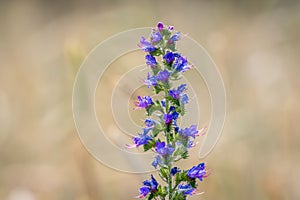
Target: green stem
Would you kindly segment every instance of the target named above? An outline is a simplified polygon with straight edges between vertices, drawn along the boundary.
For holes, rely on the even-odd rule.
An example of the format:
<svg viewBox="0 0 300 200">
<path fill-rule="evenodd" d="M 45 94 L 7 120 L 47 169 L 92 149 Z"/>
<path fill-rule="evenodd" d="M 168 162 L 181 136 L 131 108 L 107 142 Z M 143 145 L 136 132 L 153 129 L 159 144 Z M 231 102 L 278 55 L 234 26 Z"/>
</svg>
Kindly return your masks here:
<svg viewBox="0 0 300 200">
<path fill-rule="evenodd" d="M 171 172 L 172 164 L 171 162 L 168 166 L 168 179 L 167 177 L 168 183 L 168 196 L 169 200 L 173 199 L 172 198 L 172 189 L 173 191 L 172 184 L 172 177 Z M 166 134 L 167 145 L 169 145 L 171 141 L 170 140 L 170 130 L 168 131 L 167 129 Z M 169 107 L 169 102 L 166 98 L 166 114 L 168 113 Z M 166 88 L 165 90 L 165 97 L 167 97 L 168 93 L 168 91 Z"/>
</svg>

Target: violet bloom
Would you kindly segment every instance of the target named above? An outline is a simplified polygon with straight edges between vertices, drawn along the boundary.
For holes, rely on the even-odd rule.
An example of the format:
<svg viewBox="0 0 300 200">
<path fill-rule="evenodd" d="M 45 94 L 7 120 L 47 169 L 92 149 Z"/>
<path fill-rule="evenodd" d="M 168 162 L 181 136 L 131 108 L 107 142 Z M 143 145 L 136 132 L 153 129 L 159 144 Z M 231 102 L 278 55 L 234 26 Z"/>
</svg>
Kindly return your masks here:
<svg viewBox="0 0 300 200">
<path fill-rule="evenodd" d="M 142 108 L 146 108 L 150 107 L 153 103 L 152 98 L 149 96 L 143 96 L 145 97 L 138 96 L 138 99 L 135 103 L 136 107 L 141 109 Z"/>
<path fill-rule="evenodd" d="M 180 192 L 184 194 L 185 195 L 193 195 L 195 191 L 195 189 L 189 184 L 179 184 L 178 187 L 178 192 Z"/>
<path fill-rule="evenodd" d="M 169 79 L 171 73 L 167 70 L 162 70 L 164 71 L 160 71 L 157 75 L 156 79 L 164 83 L 167 83 Z"/>
<path fill-rule="evenodd" d="M 141 187 L 139 191 L 140 191 L 140 195 L 136 197 L 139 198 L 143 198 L 147 196 L 150 192 L 153 193 L 157 191 L 158 183 L 155 178 L 154 178 L 152 174 L 151 176 L 151 180 L 146 180 L 142 183 L 145 185 Z"/>
<path fill-rule="evenodd" d="M 169 52 L 165 54 L 163 58 L 168 64 L 172 64 L 172 63 L 175 59 L 174 53 L 170 52 Z"/>
<path fill-rule="evenodd" d="M 145 121 L 144 121 L 147 128 L 151 128 L 152 129 L 155 125 L 155 121 L 151 119 L 145 119 Z"/>
<path fill-rule="evenodd" d="M 155 31 L 151 33 L 151 39 L 150 39 L 152 43 L 156 44 L 157 43 L 162 39 L 162 34 L 161 36 L 160 32 Z"/>
<path fill-rule="evenodd" d="M 175 148 L 174 148 L 170 145 L 166 146 L 166 143 L 164 142 L 156 142 L 156 149 L 155 149 L 157 153 L 163 156 L 171 155 L 174 152 Z"/>
<path fill-rule="evenodd" d="M 146 37 L 141 37 L 140 44 L 138 46 L 144 50 L 142 51 L 148 52 L 152 52 L 156 50 L 156 48 L 149 42 L 144 38 Z"/>
<path fill-rule="evenodd" d="M 178 116 L 179 116 L 178 112 L 174 111 L 174 112 L 170 114 L 171 113 L 165 114 L 164 113 L 163 119 L 165 124 L 170 124 L 174 119 L 174 121 L 177 120 Z"/>
<path fill-rule="evenodd" d="M 149 89 L 151 86 L 156 86 L 157 85 L 157 81 L 155 76 L 151 76 L 149 71 L 148 73 L 147 78 L 148 79 L 144 80 L 144 84 L 146 84 Z"/>
<path fill-rule="evenodd" d="M 198 133 L 197 127 L 196 125 L 192 125 L 188 128 L 181 129 L 180 128 L 179 133 L 182 137 L 193 137 L 195 139 L 196 136 L 199 136 L 197 135 Z"/>
<path fill-rule="evenodd" d="M 158 168 L 156 167 L 162 163 L 161 157 L 158 155 L 156 156 L 155 157 L 153 163 L 152 161 L 152 165 L 154 168 Z"/>
<path fill-rule="evenodd" d="M 138 134 L 139 136 L 137 137 L 133 137 L 134 145 L 130 146 L 128 146 L 129 148 L 138 147 L 141 145 L 145 145 L 146 144 L 153 139 L 148 135 L 148 132 L 152 129 L 143 128 L 143 132 L 142 134 Z"/>
<path fill-rule="evenodd" d="M 205 163 L 201 163 L 197 166 L 194 166 L 190 169 L 187 171 L 187 175 L 191 178 L 197 178 L 201 181 L 204 180 L 202 179 L 207 177 L 207 173 L 205 167 L 206 169 Z"/>
<path fill-rule="evenodd" d="M 183 104 L 187 104 L 189 99 L 187 95 L 188 94 L 184 94 L 180 96 L 180 102 Z"/>
<path fill-rule="evenodd" d="M 178 167 L 173 167 L 170 172 L 172 175 L 173 177 L 176 173 L 181 172 L 181 169 L 180 171 Z"/>
<path fill-rule="evenodd" d="M 146 62 L 146 64 L 152 68 L 154 68 L 157 64 L 157 62 L 154 56 L 148 54 L 148 55 L 145 56 Z"/>
<path fill-rule="evenodd" d="M 169 42 L 170 44 L 174 43 L 174 42 L 179 40 L 180 38 L 181 33 L 179 32 L 176 33 L 170 37 Z"/>
<path fill-rule="evenodd" d="M 158 22 L 157 26 L 159 31 L 162 31 L 164 28 L 164 26 L 162 22 Z"/>
<path fill-rule="evenodd" d="M 169 95 L 174 99 L 176 99 L 176 100 L 180 98 L 181 94 L 186 90 L 186 84 L 184 84 L 180 85 L 177 89 L 175 89 L 169 91 Z"/>
<path fill-rule="evenodd" d="M 173 66 L 177 72 L 184 72 L 190 69 L 191 69 L 191 67 L 188 63 L 187 59 L 181 56 L 180 57 L 176 59 L 173 65 Z"/>
</svg>

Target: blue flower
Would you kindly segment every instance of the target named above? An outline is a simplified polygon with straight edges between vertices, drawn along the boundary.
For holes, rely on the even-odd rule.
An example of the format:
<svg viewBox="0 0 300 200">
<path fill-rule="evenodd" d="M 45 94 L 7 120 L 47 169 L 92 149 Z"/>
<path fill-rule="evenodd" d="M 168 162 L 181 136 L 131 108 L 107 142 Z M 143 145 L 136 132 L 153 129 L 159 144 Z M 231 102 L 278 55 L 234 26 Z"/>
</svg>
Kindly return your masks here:
<svg viewBox="0 0 300 200">
<path fill-rule="evenodd" d="M 171 52 L 169 52 L 165 54 L 163 58 L 168 64 L 171 64 L 175 59 L 175 57 L 173 53 Z"/>
<path fill-rule="evenodd" d="M 191 137 L 195 138 L 196 137 L 198 132 L 197 127 L 196 125 L 192 125 L 188 128 L 180 129 L 179 132 L 180 135 L 184 137 Z"/>
<path fill-rule="evenodd" d="M 145 83 L 148 87 L 149 88 L 152 86 L 156 86 L 157 85 L 157 81 L 155 76 L 150 76 L 150 73 L 148 72 L 147 78 L 148 79 L 144 80 L 144 85 Z"/>
<path fill-rule="evenodd" d="M 177 89 L 174 89 L 169 91 L 169 95 L 173 98 L 177 100 L 178 99 L 179 99 L 181 95 L 186 89 L 186 84 L 184 84 L 180 85 Z"/>
<path fill-rule="evenodd" d="M 173 65 L 173 67 L 174 67 L 176 71 L 180 72 L 184 72 L 190 69 L 191 67 L 188 63 L 187 59 L 181 56 L 180 57 L 176 59 Z"/>
<path fill-rule="evenodd" d="M 148 52 L 152 52 L 156 50 L 156 48 L 149 42 L 144 38 L 146 37 L 141 37 L 140 44 L 138 46 L 144 50 L 142 51 Z"/>
<path fill-rule="evenodd" d="M 153 104 L 152 98 L 149 96 L 143 96 L 145 97 L 138 96 L 138 99 L 135 103 L 136 107 L 139 108 L 147 108 Z"/>
<path fill-rule="evenodd" d="M 155 193 L 157 191 L 158 183 L 153 176 L 152 174 L 151 176 L 151 180 L 146 180 L 142 183 L 144 184 L 139 190 L 140 195 L 136 197 L 140 198 L 143 198 L 147 196 L 150 192 L 153 193 Z"/>
<path fill-rule="evenodd" d="M 148 133 L 150 129 L 143 128 L 143 132 L 144 130 L 143 134 L 139 134 L 138 133 L 139 137 L 133 137 L 134 145 L 131 147 L 139 147 L 141 145 L 147 144 L 149 140 L 150 142 L 152 139 L 148 134 Z"/>
<path fill-rule="evenodd" d="M 139 190 L 140 195 L 136 197 L 139 198 L 143 198 L 147 196 L 148 194 L 149 192 L 150 194 L 150 188 L 146 186 L 142 186 Z"/>
<path fill-rule="evenodd" d="M 152 162 L 152 166 L 156 168 L 157 168 L 157 165 L 160 165 L 162 163 L 161 159 L 162 158 L 158 155 L 154 157 L 154 161 Z"/>
<path fill-rule="evenodd" d="M 156 149 L 155 149 L 157 153 L 163 156 L 171 155 L 174 152 L 175 148 L 174 148 L 170 145 L 166 146 L 166 143 L 164 142 L 156 142 Z"/>
<path fill-rule="evenodd" d="M 164 114 L 163 119 L 165 124 L 170 124 L 171 123 L 173 118 L 172 114 Z"/>
<path fill-rule="evenodd" d="M 179 115 L 174 106 L 170 106 L 169 111 L 167 114 L 164 114 L 163 119 L 165 124 L 170 124 L 173 120 L 176 121 Z"/>
<path fill-rule="evenodd" d="M 178 192 L 181 192 L 185 195 L 193 195 L 195 190 L 190 184 L 185 184 L 185 185 L 183 184 L 179 184 L 178 187 Z"/>
<path fill-rule="evenodd" d="M 170 172 L 171 172 L 172 176 L 173 176 L 177 173 L 181 171 L 181 169 L 180 171 L 178 167 L 173 167 Z"/>
<path fill-rule="evenodd" d="M 163 83 L 167 83 L 169 79 L 171 73 L 167 70 L 162 70 L 164 71 L 160 71 L 157 75 L 156 79 L 162 82 Z"/>
<path fill-rule="evenodd" d="M 183 104 L 187 104 L 189 99 L 187 95 L 188 94 L 183 94 L 180 98 L 180 102 Z"/>
<path fill-rule="evenodd" d="M 170 37 L 169 42 L 171 44 L 174 42 L 179 40 L 180 38 L 181 33 L 180 32 L 176 32 L 175 34 Z"/>
<path fill-rule="evenodd" d="M 155 31 L 151 33 L 151 42 L 155 44 L 159 42 L 162 38 L 162 34 L 161 36 L 160 32 Z"/>
<path fill-rule="evenodd" d="M 207 173 L 205 167 L 206 169 L 205 163 L 201 163 L 197 166 L 194 166 L 190 169 L 187 171 L 187 175 L 191 178 L 197 178 L 201 181 L 204 180 L 202 179 L 207 177 Z"/>
<path fill-rule="evenodd" d="M 146 62 L 146 64 L 152 68 L 156 66 L 157 64 L 157 62 L 154 56 L 148 54 L 148 55 L 145 56 Z"/>
<path fill-rule="evenodd" d="M 155 121 L 151 119 L 145 119 L 145 124 L 147 128 L 153 128 L 155 125 Z"/>
</svg>

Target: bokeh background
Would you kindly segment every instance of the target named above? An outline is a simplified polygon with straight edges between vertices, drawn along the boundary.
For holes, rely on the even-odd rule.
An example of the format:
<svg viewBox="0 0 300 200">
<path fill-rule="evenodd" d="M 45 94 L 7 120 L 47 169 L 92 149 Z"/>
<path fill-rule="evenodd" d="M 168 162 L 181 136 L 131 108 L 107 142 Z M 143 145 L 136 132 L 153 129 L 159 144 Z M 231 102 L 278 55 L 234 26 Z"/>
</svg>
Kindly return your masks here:
<svg viewBox="0 0 300 200">
<path fill-rule="evenodd" d="M 177 29 L 189 34 L 206 48 L 218 66 L 224 80 L 227 94 L 227 118 L 221 138 L 212 153 L 205 159 L 212 170 L 212 175 L 199 187 L 205 194 L 191 199 L 248 200 L 252 199 L 267 200 L 300 200 L 299 182 L 300 178 L 300 130 L 299 126 L 300 100 L 299 58 L 300 46 L 300 1 L 263 0 L 241 1 L 236 0 L 222 1 L 154 1 L 139 0 L 123 1 L 119 0 L 101 1 L 58 1 L 18 0 L 7 1 L 1 0 L 0 5 L 0 189 L 0 199 L 9 200 L 74 200 L 130 199 L 137 195 L 137 190 L 144 175 L 122 173 L 111 169 L 96 161 L 86 150 L 78 138 L 72 116 L 72 89 L 76 74 L 83 60 L 94 46 L 108 37 L 121 31 L 139 27 L 155 26 L 158 20 L 174 25 Z"/>
</svg>

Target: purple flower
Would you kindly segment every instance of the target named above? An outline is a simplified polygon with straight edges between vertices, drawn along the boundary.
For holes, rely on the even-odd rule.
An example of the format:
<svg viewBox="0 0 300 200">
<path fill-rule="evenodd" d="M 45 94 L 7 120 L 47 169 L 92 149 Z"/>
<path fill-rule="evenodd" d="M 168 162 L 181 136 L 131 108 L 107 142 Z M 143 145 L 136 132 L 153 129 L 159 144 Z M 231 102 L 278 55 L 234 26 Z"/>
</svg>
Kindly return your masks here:
<svg viewBox="0 0 300 200">
<path fill-rule="evenodd" d="M 181 56 L 180 57 L 176 59 L 173 65 L 173 67 L 174 67 L 176 71 L 180 72 L 184 72 L 190 69 L 191 69 L 191 67 L 188 63 L 187 59 Z"/>
<path fill-rule="evenodd" d="M 155 125 L 155 121 L 151 119 L 145 119 L 145 124 L 147 128 L 153 128 Z"/>
<path fill-rule="evenodd" d="M 144 80 L 144 85 L 145 83 L 148 87 L 149 88 L 152 86 L 156 86 L 157 85 L 157 81 L 155 76 L 150 76 L 150 72 L 148 72 L 147 78 L 148 79 Z"/>
<path fill-rule="evenodd" d="M 184 184 L 186 185 L 182 184 L 179 184 L 178 187 L 178 191 L 181 192 L 185 195 L 193 195 L 195 191 L 195 189 L 193 187 L 192 188 L 190 184 Z"/>
<path fill-rule="evenodd" d="M 139 198 L 143 198 L 147 196 L 148 194 L 149 192 L 150 194 L 150 188 L 146 186 L 142 186 L 139 190 L 140 195 L 136 197 Z"/>
<path fill-rule="evenodd" d="M 171 32 L 174 28 L 174 26 L 169 26 L 168 28 Z"/>
<path fill-rule="evenodd" d="M 180 98 L 180 102 L 183 104 L 187 104 L 189 99 L 187 95 L 188 94 L 183 94 Z"/>
<path fill-rule="evenodd" d="M 165 54 L 163 58 L 168 64 L 171 64 L 175 59 L 175 57 L 173 53 L 171 52 L 169 52 Z"/>
<path fill-rule="evenodd" d="M 186 89 L 186 84 L 183 84 L 181 85 L 176 89 L 171 90 L 170 89 L 169 94 L 172 98 L 177 100 L 178 99 L 179 99 L 183 91 L 184 92 Z"/>
<path fill-rule="evenodd" d="M 170 172 L 172 175 L 173 177 L 176 173 L 181 172 L 181 169 L 180 171 L 178 167 L 173 167 Z"/>
<path fill-rule="evenodd" d="M 169 79 L 169 77 L 171 73 L 167 70 L 162 70 L 164 71 L 160 71 L 157 76 L 156 79 L 164 83 L 167 83 Z"/>
<path fill-rule="evenodd" d="M 163 119 L 165 123 L 166 124 L 170 124 L 171 123 L 173 118 L 172 114 L 164 114 Z"/>
<path fill-rule="evenodd" d="M 171 44 L 174 42 L 179 40 L 180 38 L 180 34 L 182 33 L 178 32 L 176 33 L 170 37 L 169 42 Z"/>
<path fill-rule="evenodd" d="M 147 196 L 150 192 L 153 193 L 157 191 L 158 183 L 153 176 L 152 174 L 151 176 L 151 180 L 146 180 L 142 183 L 145 184 L 140 188 L 139 193 L 140 191 L 140 195 L 136 197 L 138 198 L 143 198 Z"/>
<path fill-rule="evenodd" d="M 166 143 L 164 142 L 157 142 L 156 145 L 156 149 L 155 149 L 157 153 L 163 156 L 171 155 L 174 152 L 175 148 L 174 148 L 170 145 L 166 146 Z"/>
<path fill-rule="evenodd" d="M 146 62 L 146 64 L 152 68 L 156 66 L 157 64 L 157 62 L 154 56 L 148 54 L 148 55 L 145 56 Z"/>
<path fill-rule="evenodd" d="M 195 138 L 195 137 L 199 135 L 197 135 L 198 133 L 197 127 L 196 125 L 192 125 L 188 128 L 180 129 L 179 132 L 180 135 L 184 137 L 191 137 Z"/>
<path fill-rule="evenodd" d="M 131 147 L 139 147 L 141 145 L 147 144 L 149 140 L 150 141 L 153 139 L 148 135 L 147 135 L 150 129 L 143 128 L 143 132 L 144 130 L 143 134 L 139 134 L 138 133 L 139 137 L 133 137 L 133 140 L 135 144 Z"/>
<path fill-rule="evenodd" d="M 157 165 L 160 165 L 162 163 L 161 158 L 158 154 L 157 156 L 155 156 L 153 163 L 152 161 L 152 166 L 156 168 L 157 168 Z"/>
<path fill-rule="evenodd" d="M 162 31 L 164 27 L 164 26 L 162 22 L 158 22 L 157 26 L 159 31 Z"/>
<path fill-rule="evenodd" d="M 161 36 L 160 32 L 155 31 L 151 33 L 151 39 L 150 39 L 152 43 L 156 44 L 157 43 L 162 39 L 162 34 Z"/>
<path fill-rule="evenodd" d="M 138 96 L 138 99 L 135 103 L 136 107 L 141 109 L 142 108 L 147 108 L 153 104 L 152 98 L 149 96 L 143 96 L 145 97 Z"/>
<path fill-rule="evenodd" d="M 176 121 L 179 115 L 174 106 L 171 106 L 169 109 L 169 113 L 165 114 L 164 113 L 163 119 L 165 123 L 166 124 L 170 124 L 173 120 Z"/>
<path fill-rule="evenodd" d="M 142 51 L 148 52 L 152 52 L 156 50 L 156 48 L 149 42 L 144 38 L 146 37 L 141 37 L 140 44 L 138 46 L 144 50 Z"/>
<path fill-rule="evenodd" d="M 205 168 L 206 168 L 205 163 L 201 163 L 197 166 L 194 166 L 190 169 L 187 171 L 187 175 L 191 178 L 197 178 L 201 181 L 204 180 L 202 179 L 207 177 L 207 172 Z"/>
</svg>

